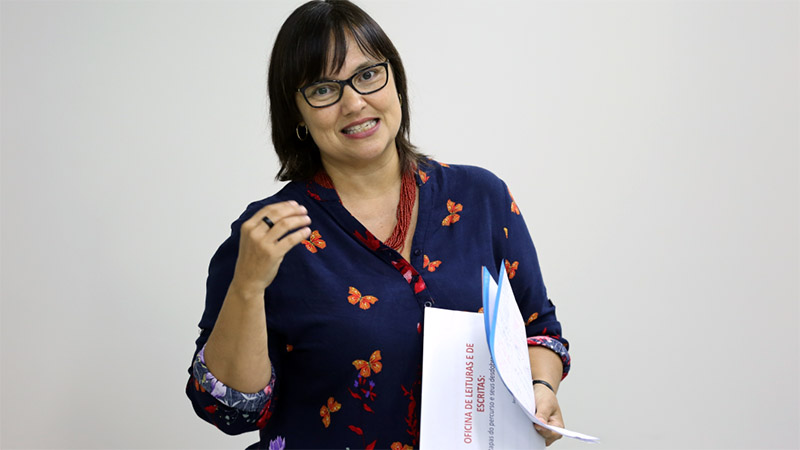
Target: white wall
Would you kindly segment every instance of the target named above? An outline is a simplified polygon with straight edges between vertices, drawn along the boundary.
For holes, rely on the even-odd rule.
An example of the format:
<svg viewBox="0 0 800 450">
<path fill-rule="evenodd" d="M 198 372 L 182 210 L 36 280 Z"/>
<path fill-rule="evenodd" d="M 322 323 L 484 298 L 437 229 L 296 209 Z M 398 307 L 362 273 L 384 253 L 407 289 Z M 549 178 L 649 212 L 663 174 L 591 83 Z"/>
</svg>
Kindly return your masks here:
<svg viewBox="0 0 800 450">
<path fill-rule="evenodd" d="M 573 370 L 559 393 L 568 427 L 603 437 L 603 449 L 797 448 L 800 393 L 798 314 L 800 247 L 798 2 L 790 1 L 600 1 L 582 2 L 360 1 L 385 28 L 404 57 L 411 82 L 412 140 L 441 161 L 482 165 L 508 181 L 533 233 L 549 289 L 572 345 Z M 183 391 L 203 301 L 207 261 L 247 202 L 274 193 L 276 165 L 267 131 L 265 89 L 266 59 L 279 25 L 300 2 L 86 2 L 2 1 L 2 49 L 2 448 L 242 448 L 256 437 L 227 437 L 195 417 Z M 560 441 L 556 448 L 589 448 L 584 443 Z"/>
</svg>

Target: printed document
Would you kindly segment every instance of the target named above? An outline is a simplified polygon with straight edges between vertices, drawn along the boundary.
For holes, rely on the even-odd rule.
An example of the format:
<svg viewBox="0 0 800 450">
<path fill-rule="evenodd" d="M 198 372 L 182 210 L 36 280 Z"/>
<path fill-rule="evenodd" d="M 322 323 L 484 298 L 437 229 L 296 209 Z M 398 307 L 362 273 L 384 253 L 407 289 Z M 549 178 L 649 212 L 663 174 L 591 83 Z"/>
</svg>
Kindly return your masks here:
<svg viewBox="0 0 800 450">
<path fill-rule="evenodd" d="M 596 438 L 542 423 L 534 414 L 536 409 L 532 386 L 524 323 L 504 269 L 501 263 L 500 283 L 496 283 L 487 270 L 482 268 L 484 314 L 426 307 L 424 337 L 420 443 L 420 450 L 451 449 L 545 449 L 544 440 L 533 428 L 532 421 L 564 435 L 593 443 Z"/>
</svg>

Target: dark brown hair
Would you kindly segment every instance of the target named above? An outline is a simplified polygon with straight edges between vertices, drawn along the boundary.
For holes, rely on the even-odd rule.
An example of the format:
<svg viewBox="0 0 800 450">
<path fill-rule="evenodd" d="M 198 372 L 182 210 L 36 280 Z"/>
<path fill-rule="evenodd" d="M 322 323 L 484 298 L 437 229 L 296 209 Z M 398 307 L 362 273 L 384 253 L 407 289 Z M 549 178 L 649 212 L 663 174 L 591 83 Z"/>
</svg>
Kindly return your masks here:
<svg viewBox="0 0 800 450">
<path fill-rule="evenodd" d="M 402 118 L 395 141 L 402 169 L 407 169 L 425 158 L 409 141 L 410 124 L 406 77 L 403 65 L 397 50 L 382 29 L 366 12 L 347 0 L 315 0 L 300 6 L 286 20 L 278 33 L 271 56 L 268 74 L 268 89 L 272 138 L 275 150 L 280 160 L 281 166 L 276 177 L 280 181 L 293 180 L 305 181 L 312 178 L 322 167 L 319 149 L 310 137 L 302 141 L 297 138 L 295 128 L 303 120 L 295 101 L 296 88 L 322 78 L 327 69 L 336 73 L 343 67 L 347 53 L 346 35 L 350 34 L 363 52 L 375 58 L 389 61 L 397 90 L 401 97 Z"/>
</svg>

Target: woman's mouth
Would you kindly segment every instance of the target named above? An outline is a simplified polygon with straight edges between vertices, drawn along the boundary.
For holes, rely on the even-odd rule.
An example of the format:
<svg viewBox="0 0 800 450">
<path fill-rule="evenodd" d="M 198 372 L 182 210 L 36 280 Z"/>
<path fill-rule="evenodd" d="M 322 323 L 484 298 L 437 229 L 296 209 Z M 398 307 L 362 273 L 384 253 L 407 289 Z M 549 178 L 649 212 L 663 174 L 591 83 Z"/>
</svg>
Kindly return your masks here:
<svg viewBox="0 0 800 450">
<path fill-rule="evenodd" d="M 357 125 L 345 128 L 341 131 L 346 135 L 351 135 L 365 132 L 370 130 L 375 127 L 378 123 L 378 119 L 372 119 Z"/>
</svg>

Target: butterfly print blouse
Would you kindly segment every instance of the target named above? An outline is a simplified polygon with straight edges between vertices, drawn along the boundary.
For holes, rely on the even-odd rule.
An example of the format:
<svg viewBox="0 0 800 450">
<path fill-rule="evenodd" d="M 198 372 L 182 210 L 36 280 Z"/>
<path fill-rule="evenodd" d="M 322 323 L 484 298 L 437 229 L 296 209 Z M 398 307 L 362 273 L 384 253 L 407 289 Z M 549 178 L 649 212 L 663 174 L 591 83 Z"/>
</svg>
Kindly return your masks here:
<svg viewBox="0 0 800 450">
<path fill-rule="evenodd" d="M 205 310 L 199 325 L 201 329 L 186 390 L 197 414 L 229 435 L 259 430 L 259 441 L 251 448 L 388 448 L 400 450 L 418 448 L 424 308 L 430 307 L 479 312 L 481 305 L 481 267 L 486 265 L 496 278 L 503 259 L 514 272 L 510 281 L 525 322 L 529 345 L 546 346 L 561 356 L 565 377 L 571 363 L 553 304 L 547 296 L 534 246 L 519 210 L 504 182 L 482 168 L 426 162 L 417 169 L 414 177 L 419 188 L 419 212 L 409 261 L 377 239 L 343 207 L 335 190 L 312 183 L 290 182 L 278 194 L 250 205 L 232 225 L 232 235 L 220 246 L 210 262 Z M 202 351 L 216 320 L 234 272 L 241 224 L 266 204 L 293 199 L 308 208 L 313 235 L 287 253 L 273 282 L 264 293 L 273 376 L 265 391 L 247 395 L 226 387 L 205 368 Z"/>
</svg>

